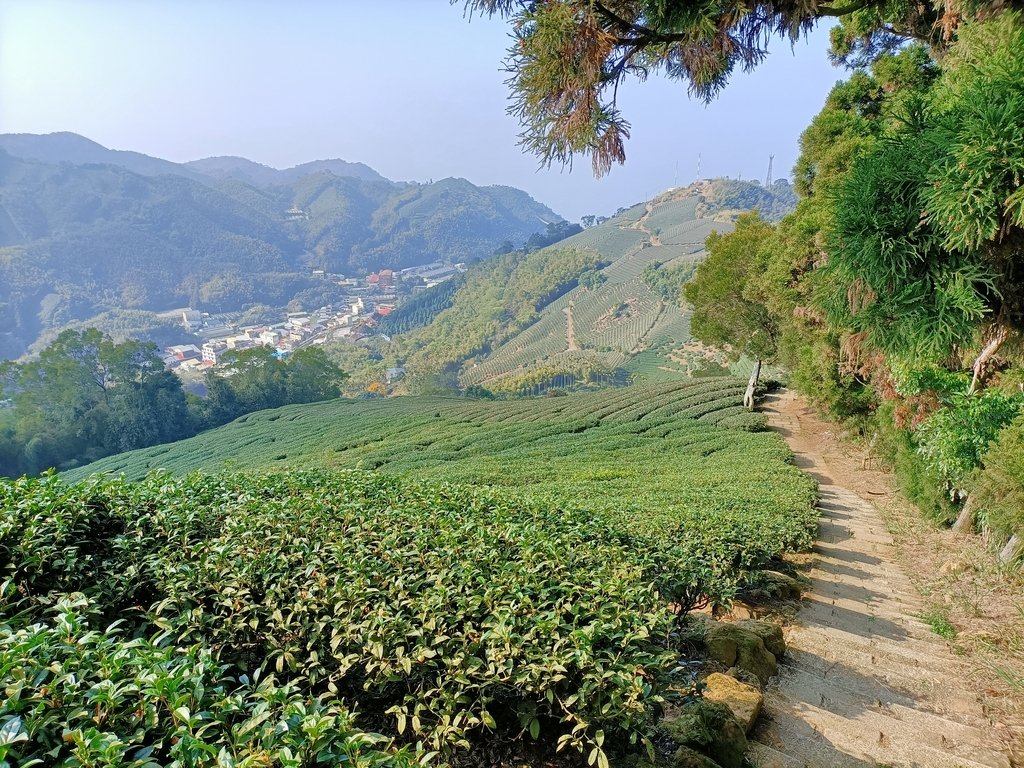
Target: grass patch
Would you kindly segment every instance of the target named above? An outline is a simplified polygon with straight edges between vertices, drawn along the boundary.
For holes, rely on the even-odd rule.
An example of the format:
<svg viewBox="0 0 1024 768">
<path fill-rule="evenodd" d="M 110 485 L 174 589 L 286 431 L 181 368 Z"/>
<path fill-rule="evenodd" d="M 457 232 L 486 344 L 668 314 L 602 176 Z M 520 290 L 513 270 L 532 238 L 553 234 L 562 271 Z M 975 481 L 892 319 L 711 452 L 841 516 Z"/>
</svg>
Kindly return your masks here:
<svg viewBox="0 0 1024 768">
<path fill-rule="evenodd" d="M 947 640 L 953 640 L 957 635 L 957 629 L 951 622 L 946 612 L 938 608 L 933 608 L 916 616 L 926 623 L 932 631 Z"/>
</svg>

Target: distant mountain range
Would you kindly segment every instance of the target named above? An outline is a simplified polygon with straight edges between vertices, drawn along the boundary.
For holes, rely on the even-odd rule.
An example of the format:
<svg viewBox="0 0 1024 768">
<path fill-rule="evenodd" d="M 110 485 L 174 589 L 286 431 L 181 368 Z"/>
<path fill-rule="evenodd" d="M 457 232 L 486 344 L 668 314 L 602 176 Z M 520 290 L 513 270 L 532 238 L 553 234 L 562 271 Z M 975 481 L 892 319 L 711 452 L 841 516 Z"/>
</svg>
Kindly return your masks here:
<svg viewBox="0 0 1024 768">
<path fill-rule="evenodd" d="M 282 171 L 238 157 L 217 157 L 180 164 L 134 152 L 112 150 L 75 133 L 0 135 L 0 358 L 20 356 L 42 331 L 112 311 L 159 310 L 187 304 L 210 311 L 234 311 L 253 304 L 284 304 L 297 293 L 313 288 L 312 269 L 352 274 L 434 261 L 460 262 L 488 256 L 503 242 L 519 244 L 562 218 L 521 190 L 502 186 L 478 187 L 463 179 L 449 178 L 428 184 L 390 181 L 362 163 L 323 159 Z"/>
</svg>

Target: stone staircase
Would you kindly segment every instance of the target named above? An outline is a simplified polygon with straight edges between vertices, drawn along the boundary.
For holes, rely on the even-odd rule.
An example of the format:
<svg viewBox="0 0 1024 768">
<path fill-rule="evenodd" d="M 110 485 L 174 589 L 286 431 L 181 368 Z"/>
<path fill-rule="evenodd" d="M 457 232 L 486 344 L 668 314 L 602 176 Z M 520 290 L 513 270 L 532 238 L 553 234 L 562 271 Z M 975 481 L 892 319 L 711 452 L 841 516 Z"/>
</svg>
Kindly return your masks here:
<svg viewBox="0 0 1024 768">
<path fill-rule="evenodd" d="M 751 736 L 750 762 L 759 768 L 863 768 L 868 765 L 907 768 L 1012 768 L 1007 730 L 985 716 L 976 683 L 942 638 L 918 617 L 925 608 L 909 579 L 895 564 L 892 540 L 874 507 L 836 480 L 826 461 L 795 439 L 800 428 L 792 408 L 767 409 L 774 426 L 790 440 L 800 464 L 820 481 L 822 517 L 810 572 L 811 588 L 805 593 L 797 619 L 787 632 L 788 650 L 777 677 L 769 684 L 762 716 Z"/>
</svg>

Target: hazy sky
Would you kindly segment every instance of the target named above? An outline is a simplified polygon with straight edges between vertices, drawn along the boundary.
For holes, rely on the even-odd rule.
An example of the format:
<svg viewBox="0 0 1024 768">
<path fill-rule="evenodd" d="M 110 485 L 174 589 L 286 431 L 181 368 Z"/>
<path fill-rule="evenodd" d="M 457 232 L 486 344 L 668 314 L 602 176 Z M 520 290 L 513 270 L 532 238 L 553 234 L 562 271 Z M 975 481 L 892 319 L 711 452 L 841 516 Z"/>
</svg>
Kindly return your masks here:
<svg viewBox="0 0 1024 768">
<path fill-rule="evenodd" d="M 587 213 L 605 214 L 696 178 L 698 154 L 702 155 L 701 176 L 765 177 L 769 153 L 775 155 L 775 178 L 788 175 L 797 155 L 797 138 L 842 72 L 831 67 L 826 59 L 827 32 L 822 28 L 793 48 L 778 40 L 768 61 L 751 75 L 737 75 L 722 96 L 709 106 L 688 98 L 684 84 L 654 79 L 620 88 L 620 105 L 633 126 L 625 166 L 596 181 L 585 158 L 571 170 L 543 169 L 516 145 L 518 124 L 505 114 L 507 91 L 500 65 L 508 42 L 506 25 L 493 19 L 464 19 L 461 5 L 437 0 L 4 0 L 0 2 L 0 132 L 77 132 L 113 149 L 127 149 L 178 161 L 230 153 L 281 168 L 328 156 L 367 163 L 392 180 L 424 180 L 460 175 L 477 184 L 508 184 L 522 188 L 572 221 Z"/>
</svg>

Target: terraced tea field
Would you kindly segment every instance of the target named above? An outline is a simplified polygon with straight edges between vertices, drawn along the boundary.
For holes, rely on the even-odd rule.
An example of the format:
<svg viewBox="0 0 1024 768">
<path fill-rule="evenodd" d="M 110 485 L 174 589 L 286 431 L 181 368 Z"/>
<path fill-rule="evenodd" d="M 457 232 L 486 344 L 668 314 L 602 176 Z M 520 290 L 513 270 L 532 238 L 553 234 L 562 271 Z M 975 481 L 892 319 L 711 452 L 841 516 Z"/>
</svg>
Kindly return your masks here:
<svg viewBox="0 0 1024 768">
<path fill-rule="evenodd" d="M 694 684 L 675 636 L 680 618 L 701 601 L 726 602 L 740 584 L 785 552 L 809 546 L 816 519 L 813 483 L 794 467 L 782 439 L 739 405 L 745 382 L 723 378 L 604 390 L 559 397 L 497 401 L 431 397 L 329 402 L 255 413 L 190 440 L 114 457 L 60 476 L 0 482 L 0 505 L 14 511 L 0 523 L 0 551 L 10 563 L 0 590 L 0 609 L 16 623 L 0 629 L 0 661 L 28 681 L 14 705 L 33 735 L 14 747 L 28 758 L 66 753 L 94 728 L 92 691 L 122 688 L 138 679 L 170 681 L 103 705 L 105 737 L 140 750 L 152 741 L 173 748 L 250 757 L 253 765 L 268 751 L 303 748 L 314 725 L 323 756 L 358 747 L 366 765 L 462 764 L 456 755 L 499 747 L 517 755 L 503 764 L 554 764 L 557 749 L 602 766 L 651 745 L 662 704 Z M 293 725 L 240 740 L 235 723 L 273 716 Z M 174 718 L 146 719 L 147 708 L 163 706 L 166 686 L 174 686 Z M 178 477 L 155 473 L 140 482 L 104 479 L 99 470 L 137 478 L 162 467 Z M 61 686 L 59 720 L 45 716 L 54 685 Z M 230 695 L 237 704 L 230 712 L 213 703 Z M 258 689 L 247 676 L 257 667 L 265 672 Z M 94 627 L 88 645 L 68 641 Z M 44 669 L 34 660 L 41 652 L 56 663 Z M 171 656 L 167 641 L 192 654 Z M 103 633 L 114 616 L 128 622 Z"/>
<path fill-rule="evenodd" d="M 687 311 L 652 291 L 640 277 L 645 267 L 653 263 L 676 266 L 702 259 L 704 240 L 713 231 L 728 232 L 733 224 L 699 216 L 703 198 L 699 190 L 679 190 L 634 207 L 559 244 L 596 251 L 607 264 L 601 271 L 602 284 L 576 287 L 542 309 L 536 322 L 491 352 L 485 359 L 472 361 L 459 375 L 462 385 L 480 385 L 504 392 L 524 391 L 519 384 L 541 369 L 548 372 L 551 387 L 580 370 L 582 360 L 589 358 L 594 367 L 605 368 L 613 358 L 627 370 L 640 370 L 647 380 L 689 376 L 689 368 L 672 365 L 651 365 L 649 360 L 632 367 L 627 363 L 633 356 L 656 349 L 679 348 L 689 340 Z M 569 339 L 568 312 L 573 313 L 574 339 Z"/>
<path fill-rule="evenodd" d="M 505 488 L 521 495 L 606 514 L 625 524 L 655 531 L 676 528 L 682 519 L 704 520 L 739 515 L 760 525 L 807 519 L 812 491 L 809 482 L 788 462 L 788 449 L 774 434 L 746 431 L 760 427 L 763 417 L 743 411 L 740 403 L 746 383 L 741 379 L 720 378 L 629 387 L 558 397 L 496 401 L 414 396 L 373 401 L 340 400 L 255 413 L 192 439 L 115 456 L 61 475 L 72 481 L 97 471 L 139 478 L 158 468 L 181 474 L 199 469 L 204 471 L 325 467 L 371 469 L 391 474 Z"/>
</svg>

